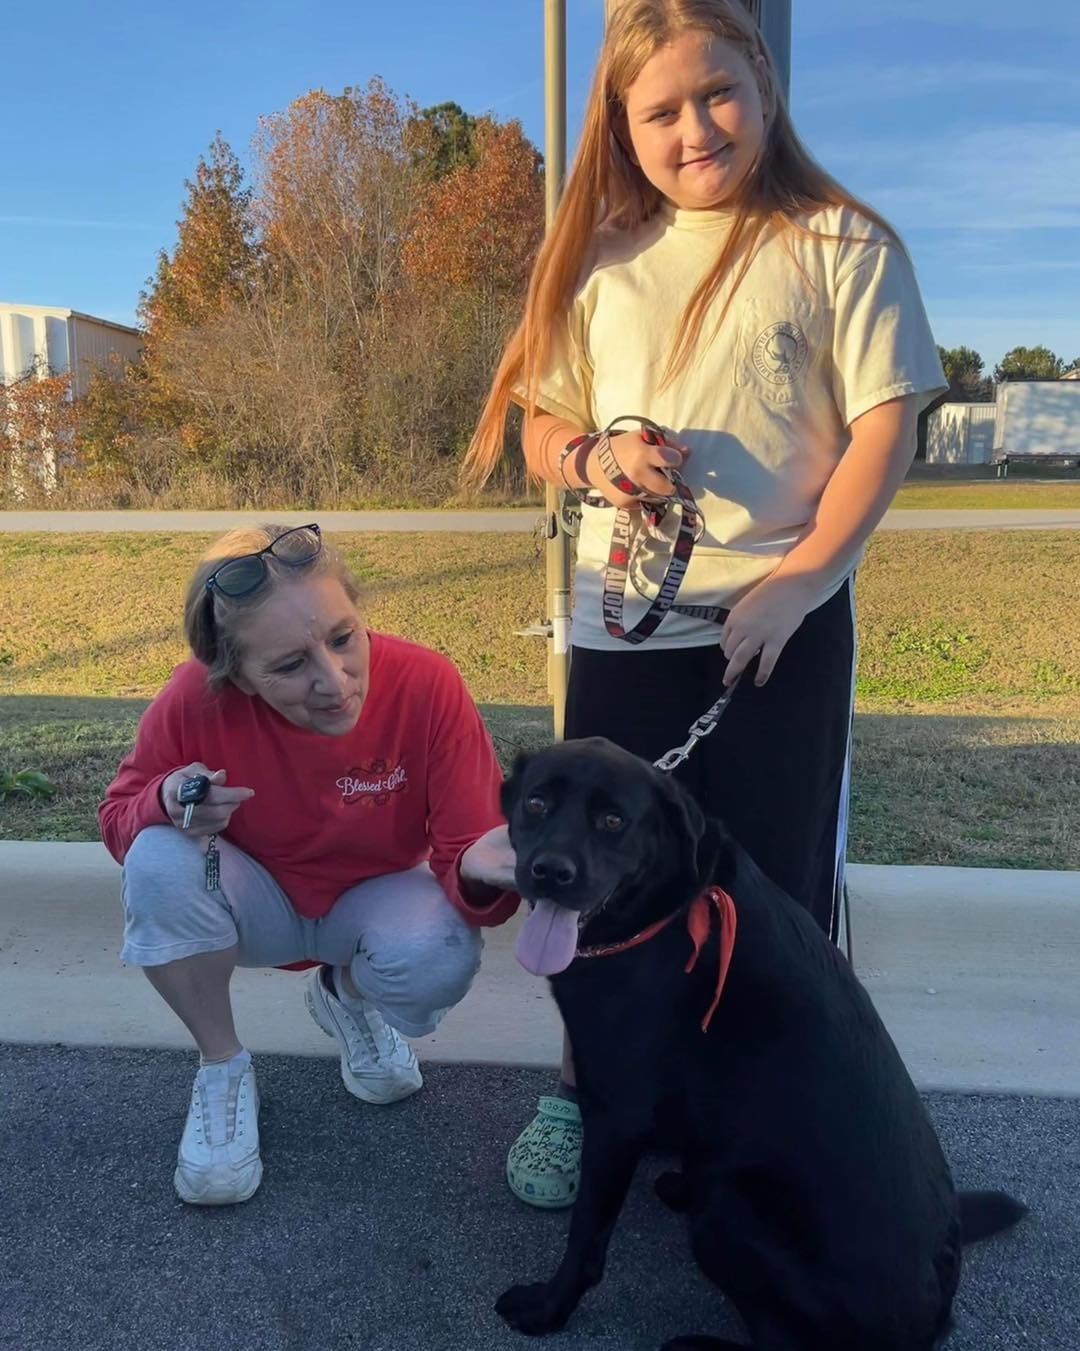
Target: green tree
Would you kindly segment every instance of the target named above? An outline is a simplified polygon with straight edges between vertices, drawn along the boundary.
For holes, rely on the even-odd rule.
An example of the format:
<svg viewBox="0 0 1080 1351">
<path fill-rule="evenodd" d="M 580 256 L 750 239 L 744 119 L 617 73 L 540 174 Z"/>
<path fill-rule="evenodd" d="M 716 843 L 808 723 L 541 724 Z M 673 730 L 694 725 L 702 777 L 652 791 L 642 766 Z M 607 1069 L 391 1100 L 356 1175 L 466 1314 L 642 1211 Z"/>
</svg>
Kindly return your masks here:
<svg viewBox="0 0 1080 1351">
<path fill-rule="evenodd" d="M 1008 381 L 1053 380 L 1060 378 L 1065 369 L 1063 361 L 1045 346 L 1029 347 L 1015 347 L 1005 354 L 995 371 L 995 379 L 999 382 Z"/>
<path fill-rule="evenodd" d="M 478 119 L 467 113 L 456 102 L 448 101 L 421 110 L 411 121 L 409 129 L 414 161 L 427 181 L 434 182 L 462 167 L 474 167 L 477 161 L 476 135 Z"/>
<path fill-rule="evenodd" d="M 948 400 L 963 402 L 985 401 L 993 398 L 993 386 L 991 381 L 983 375 L 984 362 L 980 354 L 973 349 L 962 346 L 951 350 L 938 346 L 938 351 L 949 386 Z"/>
</svg>

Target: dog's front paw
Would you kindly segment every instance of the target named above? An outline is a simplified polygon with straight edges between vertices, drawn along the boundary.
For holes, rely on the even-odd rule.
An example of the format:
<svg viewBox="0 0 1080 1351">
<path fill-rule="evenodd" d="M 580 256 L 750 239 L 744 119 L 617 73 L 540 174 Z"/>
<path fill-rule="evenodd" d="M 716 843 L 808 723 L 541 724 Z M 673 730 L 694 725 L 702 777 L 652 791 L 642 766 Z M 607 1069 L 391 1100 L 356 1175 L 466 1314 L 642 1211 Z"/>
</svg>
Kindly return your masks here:
<svg viewBox="0 0 1080 1351">
<path fill-rule="evenodd" d="M 510 1287 L 496 1301 L 495 1310 L 512 1328 L 529 1335 L 543 1335 L 562 1329 L 573 1309 L 567 1308 L 554 1294 L 551 1283 L 536 1283 Z"/>
</svg>

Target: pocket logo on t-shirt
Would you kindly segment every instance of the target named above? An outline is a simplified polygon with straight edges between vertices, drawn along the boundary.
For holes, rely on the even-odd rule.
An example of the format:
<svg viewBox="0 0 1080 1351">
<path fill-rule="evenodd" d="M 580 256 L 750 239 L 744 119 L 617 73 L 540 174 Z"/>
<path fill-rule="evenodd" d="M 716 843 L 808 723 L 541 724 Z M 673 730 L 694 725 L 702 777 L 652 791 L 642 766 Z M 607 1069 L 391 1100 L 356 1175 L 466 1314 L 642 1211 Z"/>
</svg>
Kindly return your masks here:
<svg viewBox="0 0 1080 1351">
<path fill-rule="evenodd" d="M 752 346 L 751 355 L 754 366 L 761 377 L 776 386 L 791 385 L 806 367 L 809 355 L 809 345 L 805 334 L 796 322 L 784 320 L 771 324 L 759 333 Z"/>
<path fill-rule="evenodd" d="M 341 792 L 343 804 L 348 805 L 359 802 L 367 806 L 382 806 L 389 802 L 391 795 L 403 791 L 407 786 L 407 774 L 403 764 L 392 765 L 384 759 L 374 759 L 350 769 L 335 783 Z"/>
</svg>

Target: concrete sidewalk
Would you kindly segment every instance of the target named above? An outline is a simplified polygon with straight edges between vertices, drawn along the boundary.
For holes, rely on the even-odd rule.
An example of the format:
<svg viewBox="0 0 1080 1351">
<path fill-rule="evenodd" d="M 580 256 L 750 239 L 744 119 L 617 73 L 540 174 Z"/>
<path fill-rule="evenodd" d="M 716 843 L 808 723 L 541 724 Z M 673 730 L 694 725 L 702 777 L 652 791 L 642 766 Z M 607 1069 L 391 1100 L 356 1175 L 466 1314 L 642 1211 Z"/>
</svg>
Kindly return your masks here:
<svg viewBox="0 0 1080 1351">
<path fill-rule="evenodd" d="M 856 966 L 920 1087 L 931 1089 L 1080 1095 L 1080 873 L 854 865 L 850 869 Z M 188 1036 L 136 969 L 122 967 L 116 955 L 121 927 L 119 870 L 100 844 L 0 842 L 0 1041 L 151 1048 L 187 1048 Z M 470 995 L 418 1049 L 425 1060 L 551 1067 L 558 1061 L 560 1030 L 546 982 L 529 977 L 513 960 L 514 921 L 488 933 L 483 968 Z M 336 1051 L 303 1011 L 300 976 L 281 971 L 237 971 L 233 986 L 240 1035 L 253 1052 L 328 1056 Z"/>
</svg>

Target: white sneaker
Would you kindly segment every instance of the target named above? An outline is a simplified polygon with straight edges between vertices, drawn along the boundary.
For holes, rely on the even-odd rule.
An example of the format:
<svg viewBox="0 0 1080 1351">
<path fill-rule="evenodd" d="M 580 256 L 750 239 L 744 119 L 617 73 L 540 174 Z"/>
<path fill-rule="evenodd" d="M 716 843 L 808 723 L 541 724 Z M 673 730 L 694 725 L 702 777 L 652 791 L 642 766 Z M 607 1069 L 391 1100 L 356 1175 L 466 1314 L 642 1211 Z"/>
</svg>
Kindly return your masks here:
<svg viewBox="0 0 1080 1351">
<path fill-rule="evenodd" d="M 313 971 L 306 982 L 305 997 L 310 1015 L 326 1034 L 335 1038 L 341 1048 L 341 1076 L 348 1091 L 359 1099 L 372 1104 L 386 1104 L 406 1098 L 420 1089 L 423 1082 L 415 1054 L 407 1040 L 385 1022 L 377 1010 L 366 1000 L 342 1002 L 329 984 L 330 968 L 322 965 Z"/>
<path fill-rule="evenodd" d="M 179 1149 L 173 1185 L 184 1202 L 200 1205 L 224 1205 L 248 1200 L 258 1188 L 262 1175 L 258 1128 L 258 1093 L 250 1056 L 246 1051 L 226 1063 L 201 1066 L 195 1078 L 190 1106 Z"/>
</svg>

